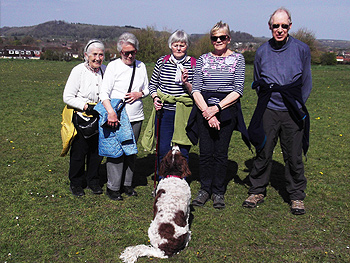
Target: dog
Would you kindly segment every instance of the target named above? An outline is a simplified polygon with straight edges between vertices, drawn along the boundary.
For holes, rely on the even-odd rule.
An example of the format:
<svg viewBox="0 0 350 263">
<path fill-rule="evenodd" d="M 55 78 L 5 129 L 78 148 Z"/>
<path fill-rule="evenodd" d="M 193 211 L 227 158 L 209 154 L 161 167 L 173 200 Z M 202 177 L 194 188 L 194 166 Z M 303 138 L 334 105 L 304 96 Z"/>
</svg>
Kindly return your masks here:
<svg viewBox="0 0 350 263">
<path fill-rule="evenodd" d="M 182 155 L 178 146 L 173 146 L 172 150 L 167 153 L 160 164 L 159 174 L 162 178 L 158 184 L 153 207 L 154 216 L 152 221 L 148 230 L 148 234 L 151 246 L 142 245 L 127 247 L 120 257 L 125 263 L 131 263 L 136 262 L 138 257 L 144 256 L 162 258 L 168 258 L 178 253 L 187 246 L 191 238 L 191 232 L 189 228 L 190 205 L 191 195 L 190 187 L 184 178 L 191 174 L 187 161 Z"/>
</svg>

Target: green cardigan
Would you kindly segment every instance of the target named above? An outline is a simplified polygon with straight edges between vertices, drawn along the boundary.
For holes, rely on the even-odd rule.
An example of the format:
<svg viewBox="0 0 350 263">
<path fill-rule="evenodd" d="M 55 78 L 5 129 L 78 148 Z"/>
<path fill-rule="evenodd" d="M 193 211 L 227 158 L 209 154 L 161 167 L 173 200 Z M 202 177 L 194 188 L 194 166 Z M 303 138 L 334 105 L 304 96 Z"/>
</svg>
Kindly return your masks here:
<svg viewBox="0 0 350 263">
<path fill-rule="evenodd" d="M 176 97 L 171 95 L 165 94 L 158 90 L 157 89 L 157 94 L 162 102 L 176 103 L 176 108 L 174 126 L 174 133 L 172 139 L 172 143 L 182 145 L 192 145 L 186 134 L 186 129 L 187 123 L 193 104 L 193 99 L 187 94 L 182 96 Z M 142 146 L 148 151 L 153 151 L 155 146 L 155 142 L 156 138 L 155 133 L 155 125 L 156 111 L 154 106 L 141 142 Z"/>
</svg>

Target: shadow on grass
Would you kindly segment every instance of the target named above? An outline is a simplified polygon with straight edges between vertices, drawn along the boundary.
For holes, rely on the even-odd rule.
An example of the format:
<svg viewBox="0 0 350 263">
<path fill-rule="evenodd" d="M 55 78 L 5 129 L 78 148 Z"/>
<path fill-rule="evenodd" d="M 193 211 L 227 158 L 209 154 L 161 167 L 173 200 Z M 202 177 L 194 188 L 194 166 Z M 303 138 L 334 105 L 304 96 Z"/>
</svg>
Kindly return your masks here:
<svg viewBox="0 0 350 263">
<path fill-rule="evenodd" d="M 290 202 L 289 195 L 286 190 L 286 185 L 287 183 L 285 179 L 285 170 L 284 165 L 278 162 L 274 161 L 272 161 L 272 166 L 270 180 L 270 185 L 277 191 L 284 201 L 284 202 L 288 203 Z M 250 173 L 252 169 L 253 165 L 254 159 L 250 159 L 245 162 L 246 167 L 247 167 L 244 171 L 248 173 Z M 251 185 L 248 175 L 242 182 L 247 185 L 249 186 Z"/>
</svg>

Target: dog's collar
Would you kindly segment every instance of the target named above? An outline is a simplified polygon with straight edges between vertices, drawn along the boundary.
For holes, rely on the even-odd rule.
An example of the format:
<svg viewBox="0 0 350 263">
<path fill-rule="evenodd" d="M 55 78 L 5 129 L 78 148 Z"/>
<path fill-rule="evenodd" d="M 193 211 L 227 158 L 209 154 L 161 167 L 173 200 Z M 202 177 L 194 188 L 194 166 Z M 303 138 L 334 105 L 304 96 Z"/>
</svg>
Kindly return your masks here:
<svg viewBox="0 0 350 263">
<path fill-rule="evenodd" d="M 167 175 L 166 178 L 173 177 L 182 179 L 181 178 L 181 176 L 175 175 Z"/>
</svg>

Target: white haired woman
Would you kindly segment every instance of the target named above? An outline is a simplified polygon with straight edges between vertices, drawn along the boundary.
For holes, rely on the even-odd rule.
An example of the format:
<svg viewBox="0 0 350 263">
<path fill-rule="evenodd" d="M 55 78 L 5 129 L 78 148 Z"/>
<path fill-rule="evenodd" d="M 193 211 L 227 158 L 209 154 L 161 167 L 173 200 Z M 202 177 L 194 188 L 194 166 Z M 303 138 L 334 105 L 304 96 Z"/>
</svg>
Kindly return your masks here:
<svg viewBox="0 0 350 263">
<path fill-rule="evenodd" d="M 94 105 L 99 101 L 99 95 L 103 77 L 106 66 L 102 64 L 104 57 L 104 46 L 101 41 L 94 39 L 88 42 L 84 49 L 84 54 L 85 62 L 78 65 L 73 68 L 67 81 L 63 94 L 63 101 L 69 106 L 75 109 L 73 117 L 76 126 L 76 121 L 82 123 L 89 120 L 89 116 L 97 113 L 92 110 Z M 78 196 L 84 196 L 84 187 L 88 186 L 94 194 L 100 194 L 103 192 L 100 185 L 99 166 L 102 159 L 98 154 L 98 133 L 94 134 L 90 137 L 86 138 L 80 129 L 77 129 L 77 135 L 75 136 L 70 149 L 70 164 L 69 171 L 70 189 L 73 195 Z"/>
<path fill-rule="evenodd" d="M 150 93 L 153 99 L 154 109 L 142 140 L 142 144 L 146 150 L 152 150 L 154 141 L 153 138 L 157 127 L 158 145 L 158 165 L 170 149 L 171 150 L 172 145 L 178 145 L 183 156 L 188 160 L 191 143 L 187 137 L 185 129 L 190 112 L 193 105 L 193 100 L 190 95 L 192 90 L 192 82 L 196 60 L 194 58 L 187 55 L 187 49 L 189 45 L 189 41 L 187 33 L 181 30 L 177 30 L 169 37 L 168 44 L 171 51 L 171 55 L 162 56 L 157 61 L 151 78 L 149 87 Z M 161 114 L 155 114 L 156 111 Z"/>
<path fill-rule="evenodd" d="M 120 53 L 121 57 L 109 63 L 106 70 L 100 96 L 102 103 L 108 114 L 108 125 L 111 127 L 116 127 L 120 121 L 110 102 L 111 99 L 122 99 L 126 101 L 125 109 L 131 124 L 135 139 L 137 142 L 141 129 L 142 122 L 144 118 L 142 98 L 149 94 L 148 85 L 148 78 L 145 64 L 135 59 L 137 51 L 139 48 L 139 43 L 136 37 L 131 33 L 125 32 L 118 38 L 117 49 Z M 119 201 L 123 200 L 121 193 L 123 190 L 129 197 L 138 195 L 132 186 L 132 182 L 136 158 L 135 154 L 126 156 L 125 154 L 118 158 L 107 158 L 107 194 L 110 199 Z M 129 93 L 130 81 L 132 77 L 132 72 L 135 67 L 135 73 L 133 83 Z M 122 189 L 121 186 L 124 172 L 125 178 Z"/>
</svg>

